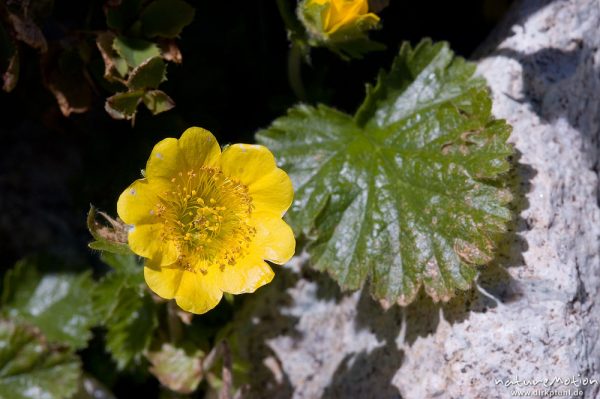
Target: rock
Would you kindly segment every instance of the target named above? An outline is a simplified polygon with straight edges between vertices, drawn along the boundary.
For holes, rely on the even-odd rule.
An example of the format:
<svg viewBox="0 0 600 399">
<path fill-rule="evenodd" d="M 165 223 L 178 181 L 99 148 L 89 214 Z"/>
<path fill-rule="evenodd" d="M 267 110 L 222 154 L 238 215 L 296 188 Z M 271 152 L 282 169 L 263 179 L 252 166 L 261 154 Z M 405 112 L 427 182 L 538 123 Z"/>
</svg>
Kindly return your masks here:
<svg viewBox="0 0 600 399">
<path fill-rule="evenodd" d="M 600 394 L 600 348 L 598 344 L 600 308 L 596 303 L 600 284 L 598 180 L 600 117 L 600 6 L 597 0 L 524 0 L 514 5 L 508 16 L 478 53 L 479 72 L 487 78 L 493 94 L 495 116 L 506 119 L 515 127 L 511 139 L 517 150 L 513 175 L 517 192 L 514 229 L 495 260 L 481 272 L 476 287 L 445 304 L 435 304 L 423 296 L 406 308 L 395 306 L 385 312 L 365 293 L 341 294 L 327 277 L 307 270 L 305 255 L 293 259 L 294 270 L 278 274 L 276 283 L 266 290 L 240 335 L 253 366 L 253 397 L 276 398 L 511 398 L 517 391 L 530 392 L 532 397 L 548 396 L 545 390 L 592 398 Z M 534 387 L 521 386 L 525 381 L 540 382 Z M 553 378 L 574 378 L 565 384 Z"/>
</svg>

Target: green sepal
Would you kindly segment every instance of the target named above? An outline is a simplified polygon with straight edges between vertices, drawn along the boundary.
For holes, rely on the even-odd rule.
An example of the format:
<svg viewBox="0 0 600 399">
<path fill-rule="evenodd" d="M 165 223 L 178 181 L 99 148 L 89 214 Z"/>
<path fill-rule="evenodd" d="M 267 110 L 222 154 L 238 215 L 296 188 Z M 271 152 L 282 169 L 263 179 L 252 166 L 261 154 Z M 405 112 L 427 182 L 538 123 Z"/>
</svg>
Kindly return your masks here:
<svg viewBox="0 0 600 399">
<path fill-rule="evenodd" d="M 118 220 L 112 218 L 103 212 L 99 212 L 91 205 L 87 218 L 87 226 L 90 233 L 95 240 L 87 245 L 92 249 L 124 255 L 129 255 L 133 254 L 127 243 L 127 226 Z M 104 218 L 108 225 L 101 224 L 95 219 L 98 213 Z"/>
</svg>

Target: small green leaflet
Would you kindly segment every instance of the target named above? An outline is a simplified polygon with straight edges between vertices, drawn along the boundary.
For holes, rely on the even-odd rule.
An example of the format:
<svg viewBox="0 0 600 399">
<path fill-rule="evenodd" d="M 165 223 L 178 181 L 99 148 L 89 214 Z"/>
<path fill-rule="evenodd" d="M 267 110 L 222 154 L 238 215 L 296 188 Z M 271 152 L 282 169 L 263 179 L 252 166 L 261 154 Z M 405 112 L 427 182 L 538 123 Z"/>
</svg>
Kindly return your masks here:
<svg viewBox="0 0 600 399">
<path fill-rule="evenodd" d="M 183 394 L 189 394 L 195 391 L 204 376 L 203 364 L 204 352 L 190 344 L 185 347 L 179 347 L 169 343 L 163 343 L 160 350 L 151 351 L 146 355 L 151 364 L 149 370 L 161 383 L 172 391 Z"/>
<path fill-rule="evenodd" d="M 295 201 L 287 216 L 296 233 L 304 233 L 311 241 L 308 248 L 314 268 L 328 271 L 343 289 L 358 289 L 366 280 L 370 280 L 372 293 L 385 307 L 395 302 L 405 305 L 413 300 L 421 285 L 433 299 L 446 301 L 453 296 L 456 289 L 468 289 L 477 272 L 476 266 L 490 261 L 498 238 L 505 230 L 511 214 L 507 206 L 511 199 L 510 191 L 504 187 L 504 176 L 510 168 L 508 160 L 513 148 L 506 142 L 512 128 L 502 120 L 495 120 L 491 113 L 491 101 L 484 79 L 474 77 L 475 66 L 454 55 L 446 43 L 423 41 L 413 49 L 408 43 L 403 44 L 389 72 L 380 72 L 375 86 L 368 85 L 366 98 L 353 117 L 326 106 L 297 105 L 266 129 L 257 133 L 257 140 L 273 150 L 282 166 L 291 175 L 295 190 Z"/>
<path fill-rule="evenodd" d="M 33 398 L 64 399 L 72 397 L 78 388 L 80 373 L 80 362 L 76 355 L 62 348 L 50 345 L 44 336 L 31 326 L 4 320 L 0 320 L 0 399 L 28 399 Z"/>
</svg>

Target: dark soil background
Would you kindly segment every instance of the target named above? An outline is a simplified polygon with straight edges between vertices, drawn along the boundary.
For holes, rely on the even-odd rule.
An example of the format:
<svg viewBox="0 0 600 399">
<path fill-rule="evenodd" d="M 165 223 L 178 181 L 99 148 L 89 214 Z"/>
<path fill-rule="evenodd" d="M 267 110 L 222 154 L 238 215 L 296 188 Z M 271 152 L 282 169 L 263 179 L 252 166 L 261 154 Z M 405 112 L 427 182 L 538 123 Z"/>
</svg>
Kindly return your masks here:
<svg viewBox="0 0 600 399">
<path fill-rule="evenodd" d="M 43 253 L 65 262 L 99 270 L 97 255 L 87 249 L 88 235 L 85 222 L 90 203 L 115 215 L 116 200 L 123 189 L 138 177 L 154 144 L 165 137 L 178 137 L 188 126 L 200 126 L 211 130 L 222 144 L 233 142 L 252 142 L 254 132 L 286 112 L 286 108 L 298 102 L 287 81 L 288 40 L 275 1 L 260 0 L 238 1 L 188 1 L 196 7 L 196 19 L 184 31 L 179 42 L 183 57 L 183 65 L 169 65 L 167 82 L 162 87 L 176 102 L 176 109 L 155 117 L 144 110 L 139 112 L 134 129 L 129 122 L 112 120 L 104 110 L 104 98 L 109 95 L 99 87 L 92 109 L 84 114 L 63 118 L 54 98 L 43 86 L 38 52 L 23 46 L 21 75 L 17 88 L 10 94 L 0 93 L 1 122 L 0 127 L 0 273 L 11 267 L 19 258 Z M 313 49 L 311 66 L 303 65 L 303 76 L 310 103 L 323 102 L 352 113 L 364 96 L 364 82 L 373 82 L 378 69 L 389 67 L 401 41 L 408 40 L 414 44 L 424 37 L 448 41 L 459 55 L 469 57 L 495 26 L 509 6 L 510 0 L 475 0 L 455 2 L 391 0 L 391 4 L 380 14 L 384 29 L 372 33 L 371 37 L 388 45 L 387 51 L 369 54 L 364 60 L 346 62 L 324 49 Z M 100 342 L 94 340 L 83 355 L 86 367 L 113 389 L 117 397 L 158 397 L 157 381 L 142 376 L 116 375 L 108 355 L 102 355 Z M 79 29 L 84 16 L 91 16 L 92 29 L 106 30 L 101 1 L 76 1 L 56 0 L 54 12 L 42 28 L 50 40 L 60 38 L 61 29 Z M 101 62 L 100 55 L 95 53 L 96 62 Z"/>
</svg>

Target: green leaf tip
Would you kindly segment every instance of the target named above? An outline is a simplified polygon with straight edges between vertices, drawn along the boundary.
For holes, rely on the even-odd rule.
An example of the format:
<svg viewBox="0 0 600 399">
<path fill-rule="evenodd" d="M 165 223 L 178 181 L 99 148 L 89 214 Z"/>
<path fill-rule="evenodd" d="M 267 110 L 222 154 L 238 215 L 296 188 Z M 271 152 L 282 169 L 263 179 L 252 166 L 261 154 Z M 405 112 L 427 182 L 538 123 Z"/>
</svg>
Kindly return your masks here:
<svg viewBox="0 0 600 399">
<path fill-rule="evenodd" d="M 484 80 L 474 76 L 475 66 L 454 55 L 447 44 L 425 40 L 414 48 L 404 43 L 389 72 L 380 72 L 376 85 L 367 87 L 365 100 L 353 117 L 324 105 L 316 107 L 301 104 L 289 110 L 288 114 L 275 120 L 270 127 L 257 133 L 257 141 L 271 148 L 294 182 L 295 201 L 287 216 L 296 234 L 305 234 L 310 240 L 308 248 L 314 268 L 327 271 L 344 289 L 358 289 L 369 279 L 371 294 L 385 306 L 395 303 L 406 305 L 414 299 L 421 285 L 434 300 L 448 301 L 458 289 L 467 290 L 477 273 L 477 266 L 489 262 L 493 257 L 496 243 L 512 216 L 508 208 L 512 195 L 504 186 L 504 176 L 510 168 L 507 158 L 514 152 L 507 142 L 511 129 L 504 120 L 495 120 L 491 113 L 491 99 Z"/>
</svg>

